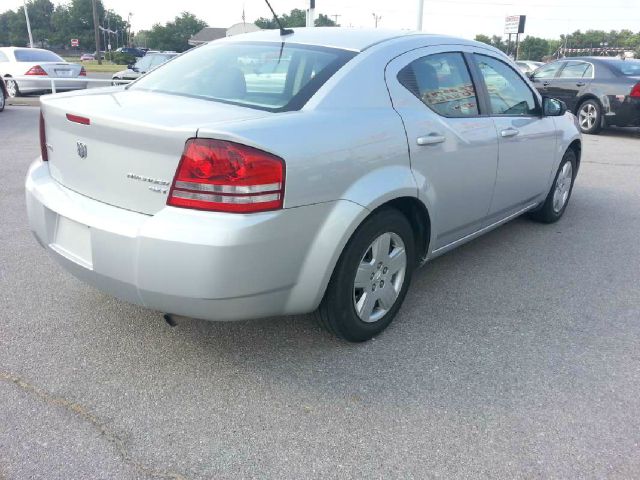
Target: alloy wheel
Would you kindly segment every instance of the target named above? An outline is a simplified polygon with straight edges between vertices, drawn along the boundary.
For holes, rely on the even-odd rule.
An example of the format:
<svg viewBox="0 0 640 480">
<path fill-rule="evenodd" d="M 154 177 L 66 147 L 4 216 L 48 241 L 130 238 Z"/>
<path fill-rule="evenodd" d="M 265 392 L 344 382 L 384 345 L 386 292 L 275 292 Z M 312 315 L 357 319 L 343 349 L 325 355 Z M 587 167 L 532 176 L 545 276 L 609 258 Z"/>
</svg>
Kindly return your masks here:
<svg viewBox="0 0 640 480">
<path fill-rule="evenodd" d="M 13 98 L 17 96 L 18 89 L 17 84 L 14 80 L 7 80 L 6 83 L 7 92 L 9 96 L 9 97 Z"/>
<path fill-rule="evenodd" d="M 571 162 L 566 162 L 559 173 L 556 182 L 553 198 L 553 209 L 555 213 L 559 213 L 567 202 L 571 189 L 573 178 L 573 171 Z"/>
<path fill-rule="evenodd" d="M 407 255 L 405 246 L 400 236 L 392 232 L 386 232 L 376 238 L 366 250 L 358 266 L 353 287 L 353 300 L 355 309 L 358 316 L 364 322 L 371 323 L 379 320 L 392 308 L 400 293 L 404 282 L 407 265 Z"/>
<path fill-rule="evenodd" d="M 587 103 L 582 106 L 579 112 L 579 123 L 583 131 L 591 130 L 595 124 L 597 120 L 598 114 L 596 106 L 591 103 Z"/>
</svg>

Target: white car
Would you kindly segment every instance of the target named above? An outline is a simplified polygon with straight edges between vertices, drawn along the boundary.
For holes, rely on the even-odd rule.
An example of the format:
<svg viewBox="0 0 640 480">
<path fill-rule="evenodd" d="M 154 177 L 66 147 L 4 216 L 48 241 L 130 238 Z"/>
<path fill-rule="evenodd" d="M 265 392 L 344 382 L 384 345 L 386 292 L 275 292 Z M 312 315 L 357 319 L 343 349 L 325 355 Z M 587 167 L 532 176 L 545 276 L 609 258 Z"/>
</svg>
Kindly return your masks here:
<svg viewBox="0 0 640 480">
<path fill-rule="evenodd" d="M 34 48 L 2 47 L 0 51 L 0 74 L 5 80 L 9 97 L 16 97 L 23 94 L 37 93 L 51 91 L 51 82 L 42 80 L 56 78 L 55 91 L 63 91 L 85 89 L 88 83 L 84 80 L 86 73 L 85 68 L 78 64 L 67 62 L 55 53 L 47 50 Z"/>
<path fill-rule="evenodd" d="M 41 157 L 32 164 L 26 179 L 26 200 L 30 226 L 39 242 L 69 271 L 89 283 L 120 298 L 164 312 L 211 320 L 235 320 L 318 311 L 319 320 L 332 332 L 350 341 L 363 341 L 381 332 L 398 313 L 416 267 L 524 213 L 541 222 L 556 222 L 565 212 L 580 163 L 582 144 L 575 118 L 559 100 L 542 97 L 508 57 L 485 44 L 445 36 L 335 28 L 298 29 L 285 36 L 271 29 L 222 39 L 185 53 L 126 86 L 42 97 Z"/>
</svg>

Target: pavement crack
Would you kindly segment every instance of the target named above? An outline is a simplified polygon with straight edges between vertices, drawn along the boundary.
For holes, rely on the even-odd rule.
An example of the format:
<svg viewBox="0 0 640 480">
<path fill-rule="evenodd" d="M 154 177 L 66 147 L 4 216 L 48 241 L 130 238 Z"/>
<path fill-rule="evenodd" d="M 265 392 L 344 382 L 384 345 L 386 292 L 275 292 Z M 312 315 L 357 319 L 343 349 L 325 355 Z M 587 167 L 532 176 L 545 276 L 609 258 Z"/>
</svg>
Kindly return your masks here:
<svg viewBox="0 0 640 480">
<path fill-rule="evenodd" d="M 628 163 L 612 163 L 608 162 L 592 161 L 583 160 L 581 163 L 593 164 L 611 166 L 632 167 L 640 167 L 640 164 Z"/>
<path fill-rule="evenodd" d="M 4 371 L 0 371 L 0 381 L 15 385 L 24 392 L 39 399 L 47 404 L 61 408 L 69 412 L 87 422 L 91 425 L 109 442 L 113 445 L 124 462 L 132 467 L 140 473 L 153 478 L 160 478 L 178 480 L 187 480 L 187 478 L 181 474 L 149 466 L 135 460 L 129 452 L 124 441 L 103 422 L 93 414 L 84 406 L 62 397 L 58 397 L 43 389 L 26 381 L 20 376 Z"/>
</svg>

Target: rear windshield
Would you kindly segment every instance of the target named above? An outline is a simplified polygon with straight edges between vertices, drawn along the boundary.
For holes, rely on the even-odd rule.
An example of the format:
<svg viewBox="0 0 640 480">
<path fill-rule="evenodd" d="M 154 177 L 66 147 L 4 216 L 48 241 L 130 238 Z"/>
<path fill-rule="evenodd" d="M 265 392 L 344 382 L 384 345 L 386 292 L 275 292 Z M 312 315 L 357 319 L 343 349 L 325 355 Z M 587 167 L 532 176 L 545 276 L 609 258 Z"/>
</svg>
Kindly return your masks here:
<svg viewBox="0 0 640 480">
<path fill-rule="evenodd" d="M 640 61 L 636 60 L 613 60 L 608 63 L 609 66 L 613 68 L 616 72 L 626 76 L 640 76 Z"/>
<path fill-rule="evenodd" d="M 28 49 L 16 49 L 14 52 L 16 61 L 21 62 L 63 62 L 64 60 L 60 57 L 54 53 L 46 50 Z"/>
<path fill-rule="evenodd" d="M 145 90 L 206 99 L 271 111 L 287 111 L 300 109 L 315 92 L 342 66 L 356 53 L 339 49 L 283 43 L 213 42 L 184 54 L 143 77 L 128 88 L 136 90 Z"/>
</svg>

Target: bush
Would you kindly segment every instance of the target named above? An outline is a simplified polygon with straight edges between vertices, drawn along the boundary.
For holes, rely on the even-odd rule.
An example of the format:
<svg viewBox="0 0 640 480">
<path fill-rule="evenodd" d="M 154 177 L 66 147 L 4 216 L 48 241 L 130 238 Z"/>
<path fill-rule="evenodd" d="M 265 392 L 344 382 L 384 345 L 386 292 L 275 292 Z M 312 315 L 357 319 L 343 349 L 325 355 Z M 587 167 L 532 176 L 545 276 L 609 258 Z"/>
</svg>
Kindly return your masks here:
<svg viewBox="0 0 640 480">
<path fill-rule="evenodd" d="M 136 58 L 132 55 L 120 52 L 107 52 L 105 55 L 105 59 L 119 65 L 126 65 L 131 64 L 136 62 Z"/>
</svg>

